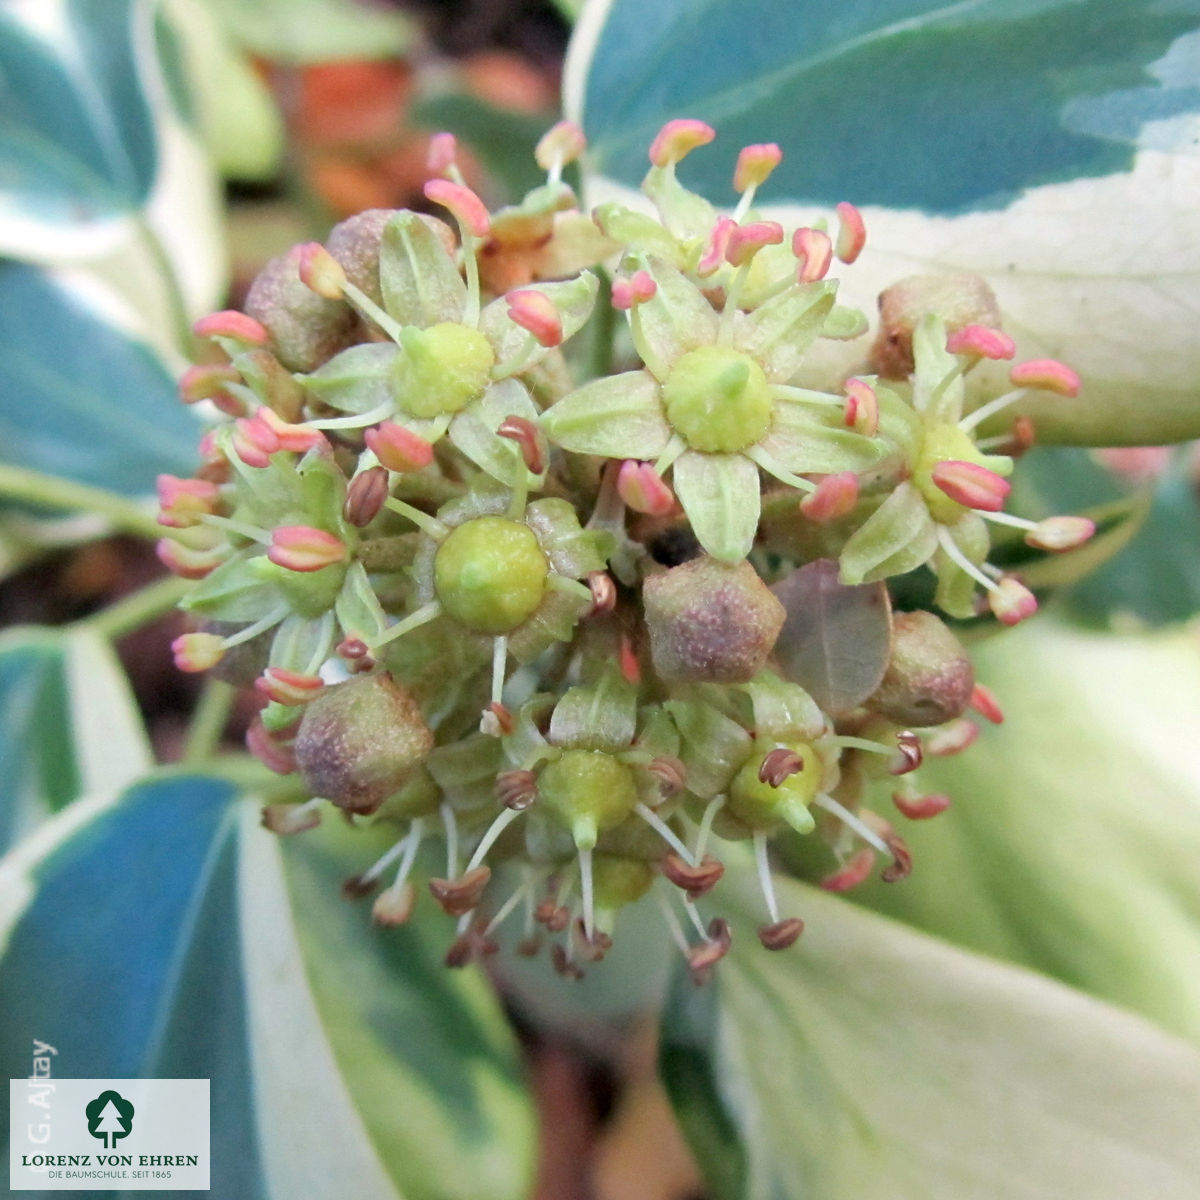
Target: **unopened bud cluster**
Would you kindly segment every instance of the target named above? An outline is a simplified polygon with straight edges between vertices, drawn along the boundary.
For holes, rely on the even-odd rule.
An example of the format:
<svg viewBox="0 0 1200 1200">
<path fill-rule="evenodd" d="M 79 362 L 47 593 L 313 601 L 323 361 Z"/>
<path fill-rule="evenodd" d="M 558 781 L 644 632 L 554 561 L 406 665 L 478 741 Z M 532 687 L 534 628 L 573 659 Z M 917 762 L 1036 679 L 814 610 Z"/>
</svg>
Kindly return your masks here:
<svg viewBox="0 0 1200 1200">
<path fill-rule="evenodd" d="M 989 522 L 1045 551 L 1071 550 L 1093 532 L 1083 517 L 1030 521 L 1004 513 L 1013 452 L 1031 440 L 1027 424 L 982 441 L 976 432 L 1032 387 L 1074 395 L 1079 380 L 1054 361 L 1015 364 L 1009 391 L 967 403 L 966 376 L 978 362 L 1015 356 L 982 280 L 910 278 L 882 296 L 879 339 L 856 375 L 814 383 L 810 352 L 820 339 L 861 339 L 866 316 L 838 303 L 834 264 L 851 264 L 864 249 L 864 221 L 851 204 L 838 205 L 835 228 L 785 229 L 753 208 L 781 154 L 775 145 L 746 146 L 735 165 L 736 208 L 724 215 L 677 180 L 676 163 L 715 136 L 699 121 L 671 121 L 654 140 L 643 190 L 657 215 L 611 203 L 584 214 L 562 171 L 585 147 L 579 129 L 561 123 L 536 148 L 548 178 L 518 205 L 491 213 L 463 181 L 449 134 L 433 139 L 426 212 L 367 211 L 265 266 L 240 312 L 217 313 L 196 324 L 205 359 L 182 377 L 181 398 L 213 415 L 194 478 L 160 477 L 161 560 L 195 584 L 184 603 L 196 626 L 174 644 L 177 663 L 254 689 L 263 703 L 247 744 L 275 772 L 297 776 L 310 800 L 267 807 L 266 826 L 288 835 L 314 827 L 327 806 L 395 830 L 394 848 L 345 887 L 354 896 L 373 894 L 376 921 L 401 924 L 418 900 L 413 874 L 423 842 L 440 841 L 446 869 L 424 886 L 457 923 L 447 961 L 458 965 L 488 951 L 501 921 L 524 922 L 523 952 L 549 941 L 555 965 L 569 975 L 605 955 L 620 907 L 656 891 L 667 922 L 698 979 L 727 951 L 732 933 L 719 914 L 723 845 L 747 841 L 760 867 L 764 946 L 782 950 L 801 933 L 800 916 L 778 911 L 768 858 L 771 839 L 814 835 L 829 847 L 829 889 L 849 888 L 875 870 L 895 881 L 911 866 L 902 836 L 869 805 L 883 800 L 906 820 L 933 817 L 949 802 L 914 782 L 924 754 L 963 750 L 979 732 L 967 710 L 1000 719 L 955 635 L 932 611 L 892 613 L 876 676 L 862 694 L 822 711 L 794 644 L 778 653 L 800 592 L 786 582 L 814 569 L 847 594 L 913 572 L 932 572 L 942 614 L 1015 623 L 1037 608 L 1030 589 L 989 564 Z M 598 378 L 583 378 L 571 344 L 602 304 L 626 320 L 638 361 Z"/>
</svg>

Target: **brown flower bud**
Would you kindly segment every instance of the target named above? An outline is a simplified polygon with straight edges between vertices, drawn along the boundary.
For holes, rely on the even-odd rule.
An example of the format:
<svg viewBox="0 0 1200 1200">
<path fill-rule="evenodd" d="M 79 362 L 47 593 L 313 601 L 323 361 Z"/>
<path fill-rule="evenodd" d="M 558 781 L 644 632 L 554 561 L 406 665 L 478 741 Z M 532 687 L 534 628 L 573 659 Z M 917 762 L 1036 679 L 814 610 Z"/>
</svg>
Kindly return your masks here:
<svg viewBox="0 0 1200 1200">
<path fill-rule="evenodd" d="M 981 278 L 971 275 L 916 275 L 905 278 L 883 292 L 879 298 L 880 323 L 878 336 L 872 351 L 873 366 L 882 377 L 893 379 L 906 379 L 914 369 L 912 342 L 914 328 L 923 315 L 935 314 L 943 319 L 950 335 L 968 325 L 979 325 L 996 328 L 1002 323 L 999 305 L 988 284 Z"/>
<path fill-rule="evenodd" d="M 371 814 L 398 789 L 433 746 L 433 736 L 412 697 L 386 674 L 363 675 L 344 683 L 325 688 L 306 708 L 294 746 L 297 765 L 309 790 L 351 813 Z"/>
<path fill-rule="evenodd" d="M 729 565 L 707 556 L 690 561 L 648 578 L 642 588 L 654 666 L 662 679 L 674 682 L 702 682 L 736 683 L 748 681 L 762 668 L 774 645 L 787 613 L 747 561 Z"/>
<path fill-rule="evenodd" d="M 894 614 L 891 657 L 881 685 L 867 702 L 869 708 L 900 725 L 923 727 L 939 725 L 962 715 L 969 705 L 974 687 L 974 672 L 969 657 L 958 639 L 936 615 L 924 611 Z"/>
<path fill-rule="evenodd" d="M 343 301 L 326 299 L 311 291 L 301 280 L 299 272 L 300 246 L 267 262 L 254 281 L 245 300 L 245 312 L 260 322 L 269 332 L 273 351 L 283 366 L 292 371 L 307 372 L 314 370 L 348 344 L 354 318 L 353 310 Z"/>
</svg>

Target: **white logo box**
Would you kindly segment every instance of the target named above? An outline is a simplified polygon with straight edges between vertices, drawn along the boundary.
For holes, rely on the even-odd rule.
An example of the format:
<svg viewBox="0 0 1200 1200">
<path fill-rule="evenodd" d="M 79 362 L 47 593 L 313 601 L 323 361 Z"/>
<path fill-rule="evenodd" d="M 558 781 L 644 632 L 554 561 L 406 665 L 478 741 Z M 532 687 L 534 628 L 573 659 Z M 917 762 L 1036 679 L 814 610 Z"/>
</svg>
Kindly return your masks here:
<svg viewBox="0 0 1200 1200">
<path fill-rule="evenodd" d="M 12 1191 L 61 1191 L 209 1190 L 209 1080 L 186 1079 L 94 1079 L 30 1078 L 9 1081 L 9 1185 Z M 96 1104 L 108 1092 L 117 1094 Z"/>
</svg>

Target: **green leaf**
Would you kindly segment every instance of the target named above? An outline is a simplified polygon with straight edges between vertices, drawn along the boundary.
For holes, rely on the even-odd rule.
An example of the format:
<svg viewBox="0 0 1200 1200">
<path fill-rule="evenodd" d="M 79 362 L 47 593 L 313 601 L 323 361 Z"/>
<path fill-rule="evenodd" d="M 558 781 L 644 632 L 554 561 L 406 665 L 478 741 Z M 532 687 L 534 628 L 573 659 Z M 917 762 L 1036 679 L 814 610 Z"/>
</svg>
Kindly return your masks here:
<svg viewBox="0 0 1200 1200">
<path fill-rule="evenodd" d="M 1085 379 L 1079 401 L 1035 399 L 1041 440 L 1148 444 L 1200 435 L 1200 345 L 1194 337 L 1194 296 L 1200 285 L 1200 160 L 1193 151 L 1200 96 L 1193 57 L 1200 7 L 1192 0 L 1164 7 L 1149 0 L 1119 0 L 1099 8 L 1066 0 L 990 0 L 947 8 L 926 0 L 830 6 L 811 0 L 710 0 L 699 9 L 691 0 L 597 0 L 576 26 L 564 83 L 566 110 L 589 134 L 590 199 L 611 199 L 639 183 L 652 137 L 665 120 L 682 116 L 707 120 L 721 139 L 681 163 L 680 178 L 719 204 L 732 205 L 731 172 L 740 145 L 777 141 L 785 158 L 760 195 L 763 216 L 808 225 L 845 199 L 862 207 L 870 235 L 865 253 L 845 276 L 838 299 L 873 312 L 876 294 L 906 274 L 934 271 L 982 274 L 994 288 L 1021 358 L 1054 357 L 1068 361 Z M 862 349 L 846 346 L 843 369 L 859 369 Z"/>
<path fill-rule="evenodd" d="M 0 16 L 0 166 L 7 185 L 0 197 L 0 253 L 35 262 L 70 263 L 88 261 L 96 278 L 105 280 L 142 314 L 156 344 L 166 349 L 184 344 L 187 320 L 215 306 L 224 289 L 226 268 L 220 251 L 219 204 L 215 176 L 190 124 L 190 85 L 178 56 L 179 42 L 173 25 L 154 0 L 49 0 L 7 6 Z"/>
<path fill-rule="evenodd" d="M 1145 1022 L 1035 975 L 967 954 L 794 883 L 783 883 L 779 895 L 786 913 L 804 913 L 806 933 L 793 949 L 772 954 L 760 947 L 751 927 L 765 916 L 745 860 L 721 884 L 736 906 L 732 951 L 702 988 L 679 972 L 661 1026 L 661 1067 L 677 1113 L 718 1200 L 842 1200 L 849 1196 L 885 1196 L 899 1200 L 1017 1200 L 1076 1195 L 1112 1200 L 1138 1195 L 1190 1198 L 1200 1166 L 1200 1147 L 1190 1133 L 1200 1095 L 1200 1052 Z"/>
<path fill-rule="evenodd" d="M 385 932 L 339 895 L 339 879 L 362 868 L 379 850 L 378 837 L 333 822 L 285 847 L 259 827 L 257 806 L 220 780 L 187 775 L 145 782 L 118 799 L 83 801 L 8 858 L 0 872 L 0 999 L 5 1011 L 0 1047 L 6 1061 L 21 1062 L 34 1035 L 56 1046 L 82 1076 L 198 1076 L 212 1079 L 213 1193 L 222 1196 L 312 1198 L 344 1193 L 376 1200 L 474 1200 L 485 1177 L 489 1195 L 514 1200 L 528 1194 L 532 1119 L 517 1071 L 515 1043 L 483 979 L 473 972 L 450 973 L 439 962 L 453 925 L 429 903 L 411 927 Z"/>
<path fill-rule="evenodd" d="M 76 272 L 46 271 L 22 264 L 0 261 L 0 460 L 126 495 L 151 493 L 157 473 L 191 474 L 201 427 L 176 397 L 173 381 L 161 361 L 141 338 L 127 330 L 119 301 Z"/>
<path fill-rule="evenodd" d="M 122 669 L 109 644 L 83 626 L 70 629 L 21 628 L 10 630 L 0 640 L 0 776 L 6 781 L 0 800 L 0 853 L 7 849 L 46 818 L 83 794 L 122 788 L 144 773 L 152 763 L 148 741 Z"/>
<path fill-rule="evenodd" d="M 1044 619 L 977 647 L 977 677 L 995 691 L 1006 714 L 1003 726 L 986 728 L 971 749 L 950 759 L 927 760 L 918 777 L 921 791 L 944 791 L 952 797 L 951 810 L 931 822 L 905 823 L 901 831 L 914 852 L 912 877 L 892 887 L 872 883 L 851 893 L 854 898 L 973 949 L 1035 967 L 1081 989 L 1136 1010 L 1181 1034 L 1200 1041 L 1200 981 L 1193 967 L 1200 956 L 1200 900 L 1195 863 L 1200 852 L 1200 760 L 1194 735 L 1194 714 L 1200 710 L 1200 658 L 1191 631 L 1120 637 L 1078 633 Z"/>
</svg>

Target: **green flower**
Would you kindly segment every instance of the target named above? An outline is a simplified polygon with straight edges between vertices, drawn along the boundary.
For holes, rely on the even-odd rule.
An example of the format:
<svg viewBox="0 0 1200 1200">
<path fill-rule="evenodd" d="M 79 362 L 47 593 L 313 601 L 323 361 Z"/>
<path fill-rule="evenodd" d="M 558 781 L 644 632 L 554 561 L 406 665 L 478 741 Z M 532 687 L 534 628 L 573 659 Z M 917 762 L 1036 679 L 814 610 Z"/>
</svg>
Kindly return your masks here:
<svg viewBox="0 0 1200 1200">
<path fill-rule="evenodd" d="M 739 310 L 737 279 L 744 279 L 754 257 L 741 263 L 719 313 L 700 289 L 667 261 L 641 256 L 635 274 L 613 286 L 616 302 L 628 305 L 632 334 L 645 368 L 593 381 L 559 400 L 541 418 L 546 437 L 565 450 L 620 459 L 654 460 L 659 475 L 671 468 L 674 488 L 701 545 L 714 557 L 730 563 L 744 558 L 752 546 L 760 513 L 759 468 L 787 484 L 811 493 L 816 486 L 799 475 L 866 471 L 886 457 L 887 445 L 850 431 L 840 421 L 842 398 L 788 387 L 834 309 L 835 282 L 792 282 L 747 313 Z"/>
</svg>

